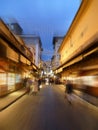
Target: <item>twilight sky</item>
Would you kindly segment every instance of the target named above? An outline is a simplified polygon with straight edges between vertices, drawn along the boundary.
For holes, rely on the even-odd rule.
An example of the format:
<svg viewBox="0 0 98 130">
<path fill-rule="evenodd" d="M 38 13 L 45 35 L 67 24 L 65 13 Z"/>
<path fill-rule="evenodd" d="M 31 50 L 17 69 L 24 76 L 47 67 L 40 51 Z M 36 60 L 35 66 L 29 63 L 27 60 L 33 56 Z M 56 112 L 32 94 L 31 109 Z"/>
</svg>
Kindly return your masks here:
<svg viewBox="0 0 98 130">
<path fill-rule="evenodd" d="M 53 52 L 53 43 L 52 45 L 53 36 L 64 36 L 68 30 L 69 27 L 78 9 L 81 2 L 81 0 L 0 0 L 0 17 L 11 19 L 13 18 L 16 19 L 22 28 L 24 32 L 24 34 L 31 34 L 40 36 L 42 44 L 42 48 L 44 49 L 42 58 L 44 59 L 42 60 L 50 60 L 52 56 Z M 49 51 L 48 55 L 47 56 L 46 52 Z"/>
</svg>

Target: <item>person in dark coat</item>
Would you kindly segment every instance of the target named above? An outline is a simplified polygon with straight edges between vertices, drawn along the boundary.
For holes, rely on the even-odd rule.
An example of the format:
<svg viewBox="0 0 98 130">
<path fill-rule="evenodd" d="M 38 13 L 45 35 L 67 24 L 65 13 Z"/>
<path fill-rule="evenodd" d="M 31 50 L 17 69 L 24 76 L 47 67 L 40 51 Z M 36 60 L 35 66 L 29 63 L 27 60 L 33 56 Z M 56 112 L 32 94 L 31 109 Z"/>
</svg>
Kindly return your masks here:
<svg viewBox="0 0 98 130">
<path fill-rule="evenodd" d="M 40 91 L 41 79 L 38 79 L 38 91 Z"/>
<path fill-rule="evenodd" d="M 72 87 L 73 89 L 71 81 L 69 79 L 66 83 L 66 92 L 69 94 L 73 93 L 72 92 Z"/>
<path fill-rule="evenodd" d="M 71 104 L 71 98 L 72 96 L 71 95 L 73 91 L 73 86 L 71 81 L 69 80 L 67 80 L 66 83 L 66 90 L 68 102 Z"/>
</svg>

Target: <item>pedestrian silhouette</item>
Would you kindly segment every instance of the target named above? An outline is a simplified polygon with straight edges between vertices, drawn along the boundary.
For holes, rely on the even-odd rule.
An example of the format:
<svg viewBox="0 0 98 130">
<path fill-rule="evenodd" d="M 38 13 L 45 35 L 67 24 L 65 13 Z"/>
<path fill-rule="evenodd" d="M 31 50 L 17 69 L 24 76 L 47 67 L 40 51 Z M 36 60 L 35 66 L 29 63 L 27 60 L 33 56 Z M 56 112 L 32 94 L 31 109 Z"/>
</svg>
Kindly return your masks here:
<svg viewBox="0 0 98 130">
<path fill-rule="evenodd" d="M 70 104 L 72 103 L 72 95 L 71 95 L 73 91 L 73 88 L 72 81 L 68 80 L 66 82 L 66 89 L 67 99 Z"/>
</svg>

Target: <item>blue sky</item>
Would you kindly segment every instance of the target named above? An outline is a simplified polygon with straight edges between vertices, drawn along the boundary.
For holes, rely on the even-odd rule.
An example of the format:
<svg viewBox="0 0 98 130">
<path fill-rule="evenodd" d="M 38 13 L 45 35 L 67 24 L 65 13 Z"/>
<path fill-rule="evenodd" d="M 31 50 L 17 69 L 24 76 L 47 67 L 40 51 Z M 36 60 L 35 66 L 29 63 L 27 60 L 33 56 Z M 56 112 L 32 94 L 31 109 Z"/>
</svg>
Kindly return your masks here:
<svg viewBox="0 0 98 130">
<path fill-rule="evenodd" d="M 42 42 L 42 46 L 44 50 L 43 52 L 43 57 L 42 55 L 43 60 L 47 60 L 51 59 L 53 52 L 53 46 L 52 44 L 53 36 L 64 36 L 68 30 L 69 27 L 78 9 L 81 2 L 81 0 L 0 0 L 0 17 L 9 18 L 15 18 L 23 29 L 25 34 L 34 34 L 40 36 Z M 48 51 L 52 52 L 47 55 L 44 52 L 46 52 Z"/>
</svg>

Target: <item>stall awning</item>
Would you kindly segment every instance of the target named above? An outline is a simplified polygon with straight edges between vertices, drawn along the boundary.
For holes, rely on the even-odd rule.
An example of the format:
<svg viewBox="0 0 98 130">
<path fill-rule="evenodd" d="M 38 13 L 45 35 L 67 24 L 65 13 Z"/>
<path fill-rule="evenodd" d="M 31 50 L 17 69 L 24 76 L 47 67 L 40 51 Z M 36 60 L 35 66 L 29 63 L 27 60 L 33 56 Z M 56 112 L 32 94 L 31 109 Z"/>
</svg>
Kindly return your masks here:
<svg viewBox="0 0 98 130">
<path fill-rule="evenodd" d="M 19 54 L 14 51 L 14 50 L 9 47 L 7 47 L 7 58 L 8 58 L 16 62 L 20 61 L 19 60 Z"/>
<path fill-rule="evenodd" d="M 25 57 L 21 55 L 20 56 L 20 61 L 25 64 L 26 64 L 26 60 L 27 61 Z"/>
</svg>

